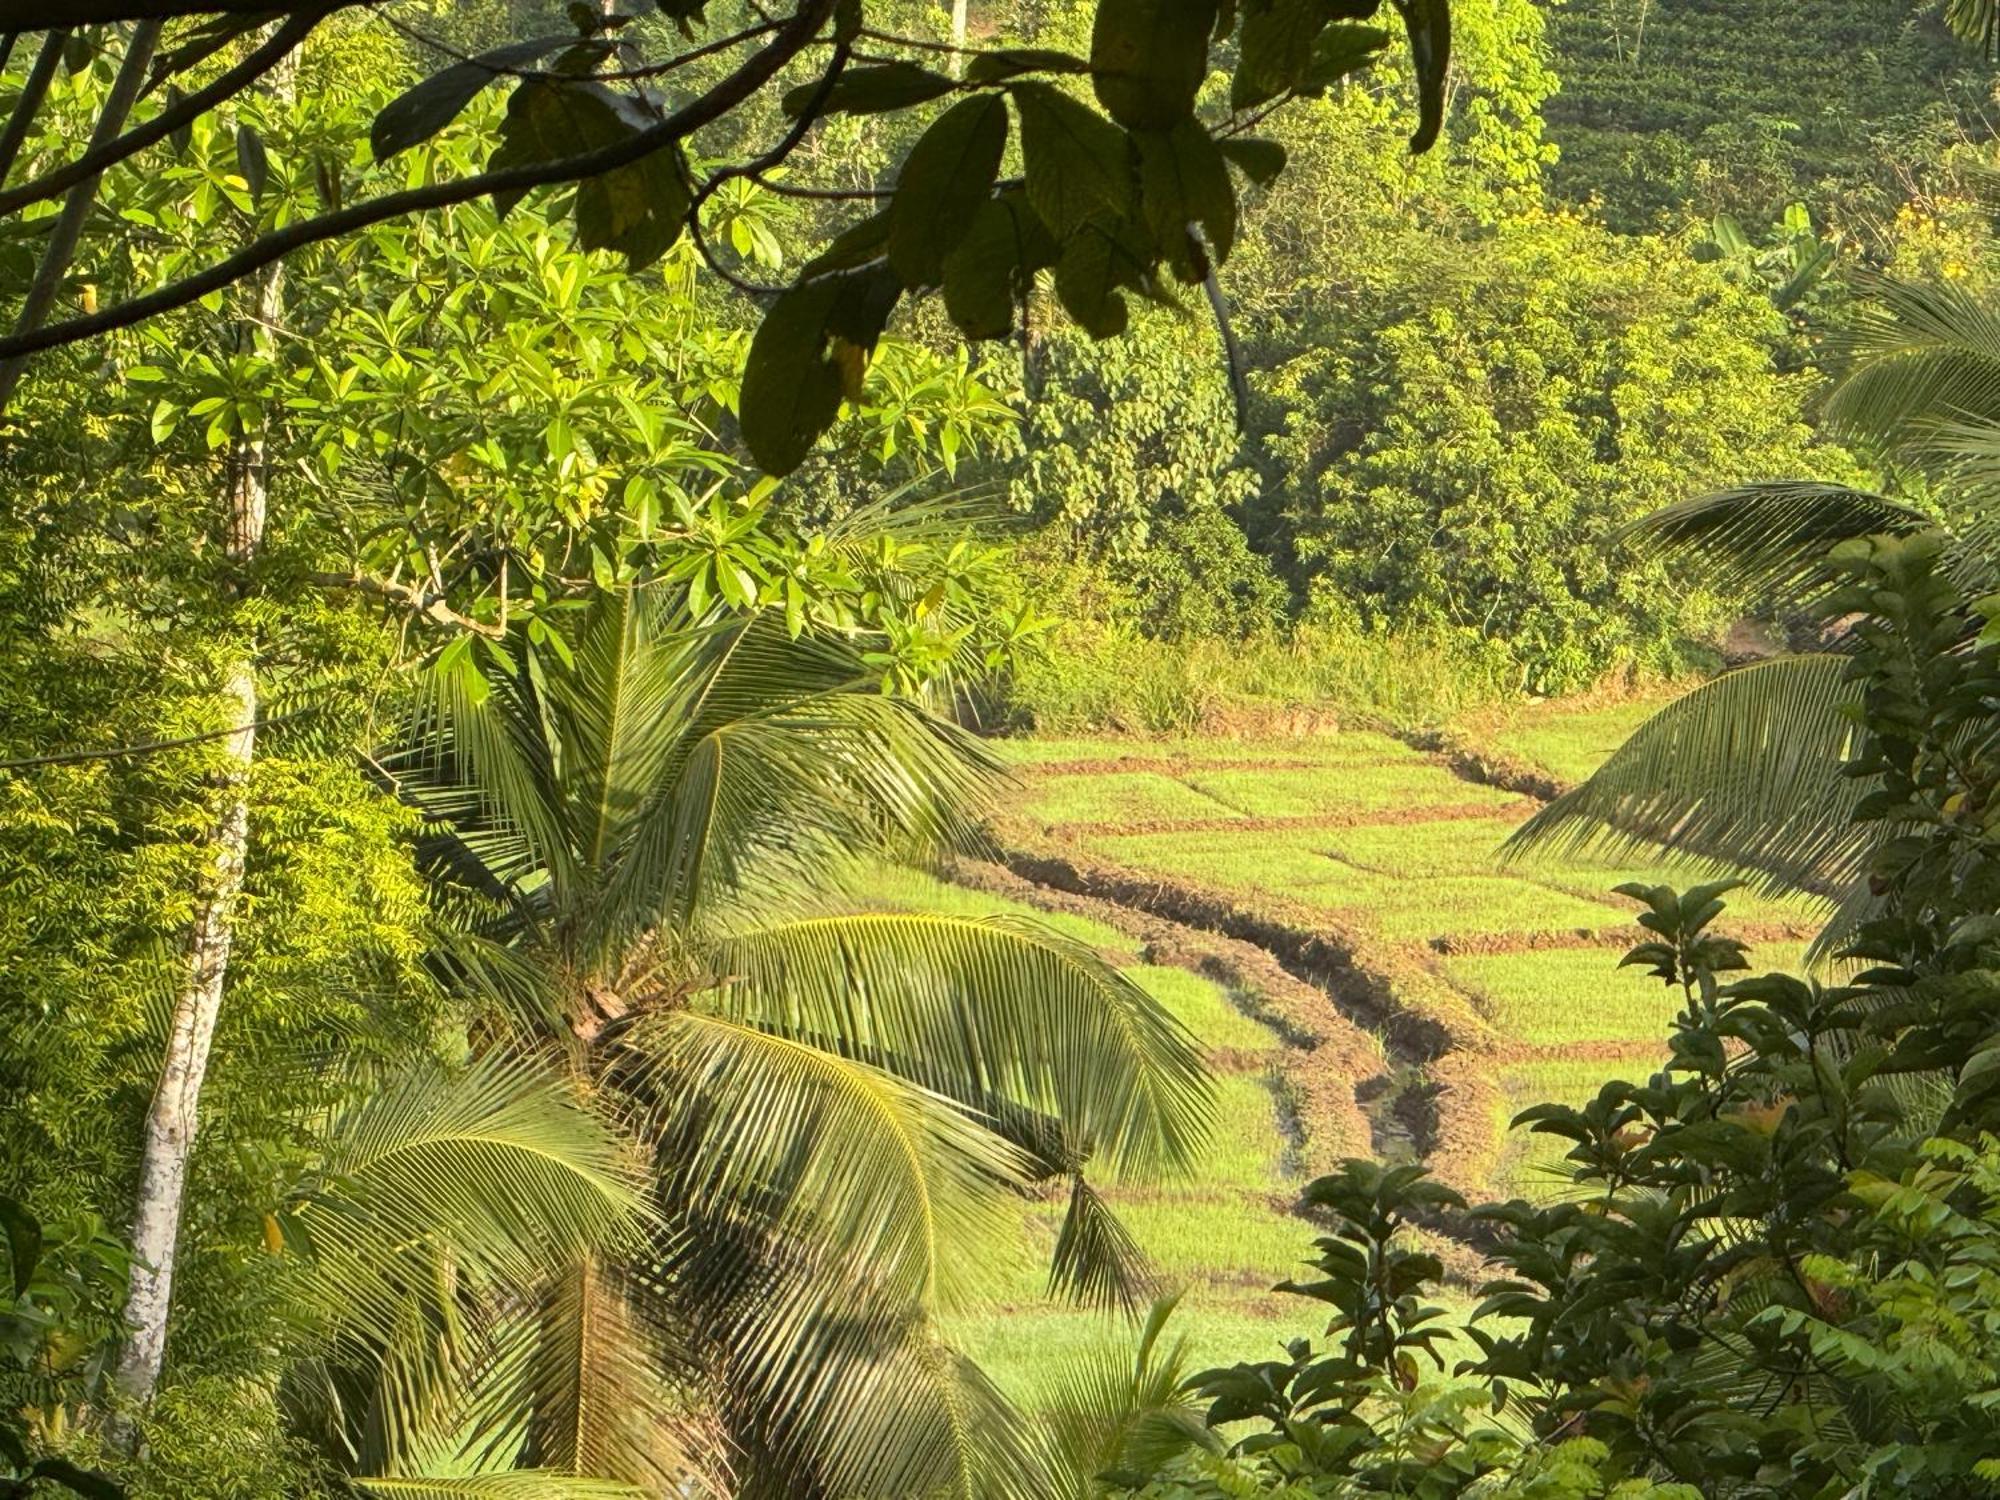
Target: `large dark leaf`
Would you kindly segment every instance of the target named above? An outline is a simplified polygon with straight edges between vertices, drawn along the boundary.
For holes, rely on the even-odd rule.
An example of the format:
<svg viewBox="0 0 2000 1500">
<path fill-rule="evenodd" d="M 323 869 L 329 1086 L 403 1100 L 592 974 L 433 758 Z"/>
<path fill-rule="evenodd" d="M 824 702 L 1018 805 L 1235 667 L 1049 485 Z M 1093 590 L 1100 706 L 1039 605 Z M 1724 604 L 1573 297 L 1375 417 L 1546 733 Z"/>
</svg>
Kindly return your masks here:
<svg viewBox="0 0 2000 1500">
<path fill-rule="evenodd" d="M 997 93 L 986 93 L 960 101 L 936 120 L 913 147 L 901 172 L 889 212 L 888 247 L 889 262 L 905 285 L 913 288 L 939 285 L 946 257 L 969 230 L 982 203 L 988 199 L 1004 152 L 1008 129 L 1006 100 Z"/>
<path fill-rule="evenodd" d="M 39 1262 L 43 1237 L 39 1222 L 25 1206 L 11 1197 L 0 1196 L 0 1233 L 4 1233 L 10 1256 L 14 1296 L 18 1298 L 24 1295 Z"/>
<path fill-rule="evenodd" d="M 580 244 L 586 249 L 611 249 L 625 254 L 631 269 L 639 269 L 659 258 L 681 236 L 692 199 L 677 147 L 665 145 L 637 160 L 582 181 L 577 185 L 575 213 Z M 511 98 L 500 145 L 489 162 L 495 169 L 567 159 L 622 141 L 655 123 L 642 103 L 596 82 L 531 81 L 522 85 Z M 495 197 L 503 214 L 522 194 L 511 193 Z"/>
<path fill-rule="evenodd" d="M 1116 122 L 1133 129 L 1167 130 L 1192 115 L 1195 97 L 1207 70 L 1208 40 L 1217 15 L 1214 0 L 1099 0 L 1093 33 L 1091 67 L 1096 96 Z"/>
<path fill-rule="evenodd" d="M 966 235 L 944 262 L 944 295 L 947 312 L 956 326 L 970 338 L 999 338 L 1011 331 L 1015 304 L 1033 272 L 1054 264 L 1061 250 L 1020 191 L 1012 191 L 985 200 Z"/>
<path fill-rule="evenodd" d="M 1239 58 L 1231 89 L 1231 107 L 1241 110 L 1260 105 L 1297 86 L 1306 77 L 1313 59 L 1314 45 L 1332 14 L 1322 0 L 1259 0 L 1246 11 L 1241 32 Z"/>
<path fill-rule="evenodd" d="M 417 84 L 391 102 L 374 118 L 369 137 L 375 160 L 380 162 L 433 136 L 456 119 L 479 92 L 514 69 L 526 67 L 575 40 L 574 36 L 545 36 L 510 44 L 452 65 Z"/>
<path fill-rule="evenodd" d="M 1398 0 L 1398 8 L 1404 19 L 1417 76 L 1420 121 L 1409 142 L 1413 153 L 1421 153 L 1432 147 L 1440 132 L 1443 121 L 1445 83 L 1449 72 L 1451 39 L 1448 0 Z"/>
<path fill-rule="evenodd" d="M 1236 229 L 1236 202 L 1225 160 L 1205 128 L 1191 117 L 1169 132 L 1147 132 L 1134 134 L 1140 150 L 1142 200 L 1146 222 L 1159 248 L 1182 279 L 1191 283 L 1201 281 L 1203 273 L 1188 252 L 1188 227 L 1199 224 L 1218 264 L 1229 256 Z"/>
<path fill-rule="evenodd" d="M 1129 312 L 1121 289 L 1142 287 L 1149 267 L 1148 247 L 1139 239 L 1131 226 L 1121 221 L 1093 221 L 1084 225 L 1066 241 L 1055 269 L 1055 289 L 1065 309 L 1094 339 L 1112 337 L 1124 332 L 1129 322 Z"/>
<path fill-rule="evenodd" d="M 859 393 L 861 373 L 903 288 L 885 264 L 820 277 L 791 288 L 771 307 L 753 340 L 741 388 L 740 425 L 745 444 L 765 472 L 782 475 L 795 469 L 836 416 L 843 396 Z"/>
<path fill-rule="evenodd" d="M 1066 240 L 1083 221 L 1102 214 L 1124 216 L 1133 192 L 1126 134 L 1094 111 L 1046 84 L 1025 82 L 1010 86 L 1020 116 L 1027 194 L 1032 206 L 1057 237 Z"/>
<path fill-rule="evenodd" d="M 846 69 L 836 81 L 820 110 L 822 114 L 875 114 L 906 109 L 941 97 L 959 87 L 953 79 L 910 63 L 900 62 Z M 784 112 L 795 119 L 806 112 L 819 88 L 818 80 L 789 89 L 783 100 Z"/>
</svg>

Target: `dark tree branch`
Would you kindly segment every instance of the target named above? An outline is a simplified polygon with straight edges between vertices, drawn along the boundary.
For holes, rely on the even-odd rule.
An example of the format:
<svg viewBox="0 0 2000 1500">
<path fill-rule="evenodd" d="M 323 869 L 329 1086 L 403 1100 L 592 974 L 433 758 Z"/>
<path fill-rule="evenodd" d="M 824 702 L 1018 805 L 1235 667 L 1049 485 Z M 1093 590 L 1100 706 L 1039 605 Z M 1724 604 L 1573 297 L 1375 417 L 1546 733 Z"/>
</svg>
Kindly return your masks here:
<svg viewBox="0 0 2000 1500">
<path fill-rule="evenodd" d="M 10 173 L 35 119 L 38 115 L 61 59 L 68 37 L 68 31 L 56 30 L 46 36 L 0 138 L 0 183 Z"/>
<path fill-rule="evenodd" d="M 744 102 L 808 45 L 833 9 L 835 0 L 806 0 L 771 41 L 715 86 L 658 123 L 613 144 L 571 157 L 478 174 L 459 180 L 400 191 L 297 222 L 270 233 L 209 268 L 103 310 L 0 339 L 0 360 L 13 359 L 128 327 L 222 289 L 298 249 L 345 235 L 390 219 L 465 202 L 491 194 L 579 181 L 631 164 L 709 124 Z"/>
<path fill-rule="evenodd" d="M 0 0 L 0 31 L 41 31 L 145 20 L 160 21 L 214 15 L 266 15 L 271 18 L 314 7 L 316 0 Z M 342 0 L 342 5 L 375 4 L 380 0 Z"/>
<path fill-rule="evenodd" d="M 242 734 L 250 730 L 259 730 L 295 721 L 320 711 L 319 707 L 308 707 L 241 725 L 172 738 L 91 749 L 70 750 L 0 761 L 0 773 L 46 766 L 85 763 L 91 761 L 132 758 Z"/>
<path fill-rule="evenodd" d="M 322 0 L 319 5 L 295 12 L 259 47 L 207 85 L 176 102 L 142 124 L 101 146 L 94 146 L 70 164 L 13 189 L 0 192 L 0 215 L 9 214 L 31 203 L 51 198 L 141 151 L 248 87 L 296 48 L 339 5 Z"/>
<path fill-rule="evenodd" d="M 96 195 L 98 179 L 94 174 L 70 188 L 48 238 L 34 278 L 24 298 L 16 322 L 16 336 L 32 336 L 43 325 L 68 272 Z M 117 138 L 143 83 L 164 23 L 144 20 L 132 29 L 124 57 L 103 102 L 93 133 L 89 150 Z M 4 412 L 25 366 L 26 354 L 0 356 L 0 412 Z"/>
</svg>

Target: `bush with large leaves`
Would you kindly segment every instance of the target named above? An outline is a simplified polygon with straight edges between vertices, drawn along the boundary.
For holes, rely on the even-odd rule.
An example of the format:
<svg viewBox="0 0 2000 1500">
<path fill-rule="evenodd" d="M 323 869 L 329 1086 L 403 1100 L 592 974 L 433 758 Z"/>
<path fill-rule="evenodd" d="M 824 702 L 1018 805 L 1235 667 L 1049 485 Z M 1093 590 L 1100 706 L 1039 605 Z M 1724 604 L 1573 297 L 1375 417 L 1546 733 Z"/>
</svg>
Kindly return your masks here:
<svg viewBox="0 0 2000 1500">
<path fill-rule="evenodd" d="M 653 1181 L 646 1234 L 618 1256 L 582 1258 L 546 1296 L 516 1358 L 495 1359 L 467 1377 L 494 1411 L 532 1411 L 519 1456 L 564 1471 L 659 1485 L 713 1460 L 696 1443 L 665 1451 L 659 1433 L 716 1422 L 733 1453 L 738 1494 L 1033 1494 L 1039 1465 L 1006 1401 L 939 1336 L 937 1317 L 1006 1241 L 1010 1202 L 1046 1186 L 1066 1185 L 1069 1204 L 1052 1276 L 1077 1294 L 1131 1300 L 1145 1274 L 1136 1251 L 1084 1178 L 1091 1161 L 1139 1172 L 1186 1164 L 1204 1129 L 1208 1093 L 1195 1043 L 1154 1001 L 1078 946 L 1007 920 L 842 910 L 837 893 L 860 857 L 961 841 L 994 768 L 961 731 L 871 687 L 870 668 L 846 644 L 791 634 L 773 617 L 691 620 L 680 592 L 658 584 L 602 596 L 574 625 L 567 665 L 522 649 L 497 673 L 443 672 L 410 742 L 383 759 L 398 787 L 432 817 L 427 857 L 469 928 L 439 959 L 460 985 L 491 1000 L 491 1046 L 531 1045 L 585 1089 L 643 1159 Z M 430 1437 L 415 1423 L 398 1440 L 411 1453 Z"/>
</svg>

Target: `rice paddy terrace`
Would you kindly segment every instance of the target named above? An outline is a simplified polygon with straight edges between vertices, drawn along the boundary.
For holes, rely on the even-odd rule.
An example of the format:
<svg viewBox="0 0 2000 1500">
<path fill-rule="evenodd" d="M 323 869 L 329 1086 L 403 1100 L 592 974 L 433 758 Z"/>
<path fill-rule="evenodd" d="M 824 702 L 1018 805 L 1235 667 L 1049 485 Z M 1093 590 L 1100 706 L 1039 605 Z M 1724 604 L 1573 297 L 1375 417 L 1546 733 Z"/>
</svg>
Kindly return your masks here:
<svg viewBox="0 0 2000 1500">
<path fill-rule="evenodd" d="M 1610 1076 L 1643 1076 L 1657 1066 L 1678 995 L 1617 961 L 1639 935 L 1632 902 L 1611 893 L 1624 880 L 1693 884 L 1692 871 L 1548 858 L 1502 864 L 1497 846 L 1548 794 L 1590 771 L 1655 704 L 1543 707 L 1424 748 L 1364 730 L 1276 740 L 1019 741 L 1003 744 L 1024 789 L 994 830 L 1000 861 L 954 869 L 951 882 L 887 874 L 875 899 L 964 910 L 1032 910 L 1098 947 L 1176 1011 L 1210 1049 L 1223 1101 L 1211 1157 L 1188 1182 L 1110 1186 L 1122 1215 L 1167 1282 L 1188 1284 L 1183 1325 L 1202 1360 L 1267 1355 L 1303 1329 L 1303 1304 L 1267 1290 L 1296 1267 L 1313 1229 L 1291 1211 L 1299 1185 L 1350 1154 L 1420 1160 L 1471 1199 L 1550 1191 L 1555 1143 L 1505 1129 L 1516 1111 L 1542 1099 L 1583 1100 Z M 1098 1319 L 1046 1301 L 1037 1269 L 1026 1264 L 998 1277 L 989 1303 L 964 1316 L 962 1338 L 1007 1385 L 1031 1385 L 1035 1354 L 1099 1335 Z M 1790 963 L 1815 925 L 1810 910 L 1735 892 L 1723 924 L 1773 967 Z M 1036 1234 L 1053 1236 L 1054 1206 L 1029 1211 Z"/>
</svg>

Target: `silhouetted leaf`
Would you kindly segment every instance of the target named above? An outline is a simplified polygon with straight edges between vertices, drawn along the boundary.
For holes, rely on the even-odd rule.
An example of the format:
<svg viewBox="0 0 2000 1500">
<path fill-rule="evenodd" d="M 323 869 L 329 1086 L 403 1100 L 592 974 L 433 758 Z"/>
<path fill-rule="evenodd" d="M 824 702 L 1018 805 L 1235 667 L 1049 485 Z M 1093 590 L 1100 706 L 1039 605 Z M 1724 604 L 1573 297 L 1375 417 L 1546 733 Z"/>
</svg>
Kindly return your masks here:
<svg viewBox="0 0 2000 1500">
<path fill-rule="evenodd" d="M 766 473 L 785 474 L 796 468 L 837 415 L 843 396 L 858 394 L 861 374 L 902 288 L 887 265 L 872 265 L 854 271 L 834 273 L 794 286 L 777 299 L 753 338 L 740 395 L 740 426 L 745 443 Z"/>
<path fill-rule="evenodd" d="M 984 201 L 989 198 L 1006 144 L 1009 117 L 1003 97 L 989 93 L 962 100 L 937 119 L 912 148 L 901 172 L 889 213 L 887 250 L 890 262 L 906 287 L 935 286 L 941 282 L 945 257 L 965 235 Z"/>
<path fill-rule="evenodd" d="M 1077 226 L 1096 214 L 1124 215 L 1130 203 L 1132 183 L 1125 133 L 1090 109 L 1046 84 L 1025 81 L 1010 86 L 1020 117 L 1027 192 L 1031 205 L 1057 236 L 1066 240 Z"/>
<path fill-rule="evenodd" d="M 1134 135 L 1140 150 L 1142 200 L 1146 222 L 1163 254 L 1183 280 L 1194 283 L 1203 277 L 1186 250 L 1188 225 L 1200 224 L 1219 264 L 1229 255 L 1236 228 L 1236 203 L 1225 161 L 1206 129 L 1191 116 L 1170 132 L 1147 132 Z"/>
<path fill-rule="evenodd" d="M 507 70 L 524 68 L 575 39 L 564 36 L 545 36 L 503 46 L 443 69 L 404 92 L 377 115 L 369 131 L 374 160 L 381 161 L 430 138 L 452 122 L 484 87 L 508 75 Z"/>
<path fill-rule="evenodd" d="M 847 69 L 838 77 L 822 108 L 822 114 L 871 114 L 901 110 L 942 97 L 959 87 L 955 80 L 908 62 L 899 62 Z M 819 87 L 817 80 L 793 88 L 784 95 L 783 108 L 787 115 L 796 119 L 806 111 Z"/>
<path fill-rule="evenodd" d="M 944 265 L 944 298 L 948 314 L 958 328 L 970 338 L 1000 338 L 1012 329 L 1014 305 L 1032 272 L 1055 264 L 1061 249 L 1018 189 L 988 199 L 980 208 L 966 236 L 946 258 Z"/>
<path fill-rule="evenodd" d="M 1196 94 L 1206 73 L 1209 35 L 1215 20 L 1216 0 L 1099 0 L 1093 32 L 1091 66 L 1096 95 L 1112 118 L 1129 128 L 1165 130 L 1191 115 Z"/>
</svg>

